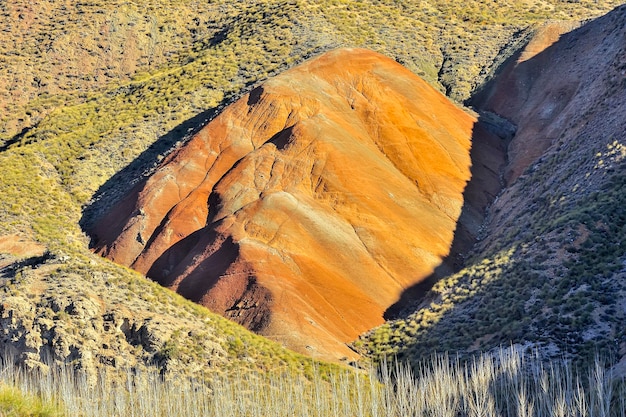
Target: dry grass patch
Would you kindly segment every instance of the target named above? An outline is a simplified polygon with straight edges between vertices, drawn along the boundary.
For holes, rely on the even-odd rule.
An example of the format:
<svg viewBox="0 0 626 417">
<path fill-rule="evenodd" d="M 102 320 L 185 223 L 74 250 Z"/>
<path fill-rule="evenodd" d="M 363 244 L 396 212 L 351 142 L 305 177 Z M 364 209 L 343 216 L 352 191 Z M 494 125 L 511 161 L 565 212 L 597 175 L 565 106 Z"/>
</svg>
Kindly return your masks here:
<svg viewBox="0 0 626 417">
<path fill-rule="evenodd" d="M 31 401 L 60 408 L 68 416 L 199 416 L 218 415 L 224 417 L 254 416 L 367 417 L 412 416 L 577 416 L 622 417 L 626 411 L 624 380 L 614 378 L 610 371 L 605 370 L 600 360 L 577 376 L 569 363 L 556 361 L 546 365 L 535 356 L 526 356 L 513 349 L 505 349 L 493 355 L 482 355 L 467 363 L 462 363 L 447 356 L 434 356 L 414 371 L 402 365 L 383 366 L 369 375 L 350 371 L 328 374 L 317 370 L 307 377 L 279 373 L 230 375 L 203 380 L 200 375 L 189 379 L 149 372 L 145 373 L 129 371 L 115 376 L 103 373 L 91 380 L 67 367 L 52 366 L 46 374 L 27 374 L 6 363 L 1 374 L 3 383 L 27 402 Z"/>
</svg>

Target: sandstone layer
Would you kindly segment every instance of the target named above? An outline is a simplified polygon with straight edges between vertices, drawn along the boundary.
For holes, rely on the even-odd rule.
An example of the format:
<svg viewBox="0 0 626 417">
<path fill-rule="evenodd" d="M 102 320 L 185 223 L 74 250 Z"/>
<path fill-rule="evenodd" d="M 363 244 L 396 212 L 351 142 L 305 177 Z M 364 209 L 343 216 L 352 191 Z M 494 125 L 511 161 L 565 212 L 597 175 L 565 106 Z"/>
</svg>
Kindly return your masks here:
<svg viewBox="0 0 626 417">
<path fill-rule="evenodd" d="M 90 231 L 96 251 L 114 261 L 130 267 L 189 298 L 295 350 L 328 360 L 356 356 L 346 345 L 364 331 L 383 322 L 383 312 L 398 299 L 404 289 L 427 278 L 449 253 L 463 203 L 463 193 L 471 174 L 470 152 L 476 119 L 451 103 L 448 99 L 395 61 L 366 50 L 342 49 L 324 54 L 263 83 L 226 109 L 186 143 L 165 158 L 155 172 L 106 212 Z"/>
</svg>

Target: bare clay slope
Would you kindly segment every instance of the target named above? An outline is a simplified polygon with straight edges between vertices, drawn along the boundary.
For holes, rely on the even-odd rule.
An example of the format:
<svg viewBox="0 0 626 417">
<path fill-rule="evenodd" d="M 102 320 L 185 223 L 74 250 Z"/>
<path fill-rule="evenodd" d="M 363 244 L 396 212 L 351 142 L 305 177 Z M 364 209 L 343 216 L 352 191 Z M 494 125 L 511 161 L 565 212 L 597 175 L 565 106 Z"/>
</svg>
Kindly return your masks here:
<svg viewBox="0 0 626 417">
<path fill-rule="evenodd" d="M 130 266 L 191 299 L 295 349 L 317 356 L 335 359 L 354 354 L 344 345 L 362 332 L 383 322 L 383 311 L 398 299 L 402 289 L 427 277 L 448 253 L 463 202 L 463 191 L 470 174 L 470 146 L 475 120 L 397 62 L 372 52 L 356 49 L 335 50 L 273 78 L 232 105 L 177 151 L 167 157 L 153 175 L 139 185 L 105 215 L 91 231 L 98 252 L 119 263 Z"/>
</svg>

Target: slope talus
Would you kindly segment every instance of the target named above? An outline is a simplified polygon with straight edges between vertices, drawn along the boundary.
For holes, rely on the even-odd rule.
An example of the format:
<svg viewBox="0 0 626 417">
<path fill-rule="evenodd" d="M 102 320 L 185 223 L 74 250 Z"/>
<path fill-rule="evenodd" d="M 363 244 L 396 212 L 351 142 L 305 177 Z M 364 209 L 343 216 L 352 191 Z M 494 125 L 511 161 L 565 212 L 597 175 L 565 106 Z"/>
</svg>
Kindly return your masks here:
<svg viewBox="0 0 626 417">
<path fill-rule="evenodd" d="M 179 149 L 169 155 L 149 178 L 136 186 L 90 230 L 97 253 L 135 269 L 187 297 L 299 351 L 331 359 L 354 355 L 344 344 L 362 332 L 383 322 L 383 311 L 398 298 L 403 289 L 427 277 L 448 253 L 463 203 L 463 190 L 470 176 L 470 148 L 475 120 L 397 62 L 369 51 L 354 49 L 332 51 L 267 81 L 229 107 Z"/>
</svg>

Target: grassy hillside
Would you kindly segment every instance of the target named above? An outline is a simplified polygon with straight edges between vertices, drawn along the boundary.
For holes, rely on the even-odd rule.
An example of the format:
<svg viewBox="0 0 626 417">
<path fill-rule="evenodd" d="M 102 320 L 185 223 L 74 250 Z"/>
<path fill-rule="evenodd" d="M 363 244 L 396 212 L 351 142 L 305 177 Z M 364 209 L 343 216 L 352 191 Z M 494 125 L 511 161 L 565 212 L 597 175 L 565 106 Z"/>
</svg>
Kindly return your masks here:
<svg viewBox="0 0 626 417">
<path fill-rule="evenodd" d="M 296 1 L 230 2 L 162 1 L 155 4 L 149 1 L 33 2 L 19 0 L 0 4 L 0 59 L 5 70 L 0 75 L 0 139 L 7 140 L 36 125 L 52 112 L 67 106 L 88 101 L 94 91 L 101 92 L 119 86 L 139 76 L 156 76 L 154 89 L 162 107 L 160 119 L 171 110 L 179 122 L 191 114 L 215 105 L 222 95 L 236 93 L 244 84 L 261 79 L 318 51 L 340 46 L 358 46 L 367 47 L 393 57 L 458 99 L 467 98 L 469 93 L 500 59 L 498 55 L 513 47 L 529 26 L 546 19 L 578 20 L 591 18 L 617 5 L 619 1 L 531 1 L 465 2 L 461 5 L 451 1 L 330 1 L 316 2 Z M 158 124 L 157 134 L 176 124 Z"/>
</svg>

